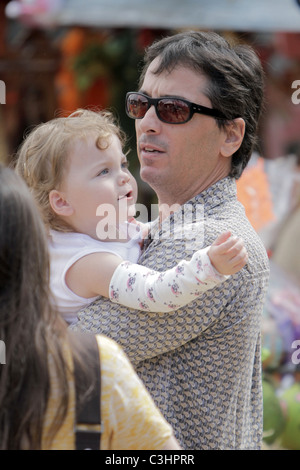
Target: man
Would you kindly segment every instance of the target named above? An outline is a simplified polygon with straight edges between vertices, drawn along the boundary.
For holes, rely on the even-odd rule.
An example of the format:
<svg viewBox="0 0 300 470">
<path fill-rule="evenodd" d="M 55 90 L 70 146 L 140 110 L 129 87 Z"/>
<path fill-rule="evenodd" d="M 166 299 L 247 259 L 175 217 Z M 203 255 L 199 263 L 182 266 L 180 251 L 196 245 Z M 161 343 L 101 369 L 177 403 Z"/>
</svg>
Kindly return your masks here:
<svg viewBox="0 0 300 470">
<path fill-rule="evenodd" d="M 244 210 L 237 200 L 235 179 L 240 176 L 250 157 L 255 141 L 263 94 L 263 74 L 259 60 L 252 50 L 244 46 L 232 47 L 216 33 L 184 32 L 154 43 L 146 52 L 139 93 L 128 93 L 127 98 L 127 114 L 136 120 L 137 149 L 141 167 L 141 176 L 157 193 L 161 215 L 152 228 L 149 240 L 140 258 L 140 264 L 161 271 L 188 257 L 197 249 L 210 245 L 218 233 L 228 229 L 234 234 L 243 238 L 249 255 L 249 260 L 245 268 L 185 307 L 173 312 L 157 314 L 132 310 L 113 304 L 108 300 L 100 299 L 79 314 L 77 329 L 104 333 L 115 339 L 122 345 L 158 406 L 175 431 L 176 436 L 184 449 L 256 449 L 260 447 L 262 434 L 262 409 L 260 343 L 260 321 L 269 273 L 268 261 L 264 247 L 245 216 Z M 180 209 L 175 212 L 164 210 L 180 204 Z M 188 230 L 182 230 L 182 220 Z"/>
</svg>

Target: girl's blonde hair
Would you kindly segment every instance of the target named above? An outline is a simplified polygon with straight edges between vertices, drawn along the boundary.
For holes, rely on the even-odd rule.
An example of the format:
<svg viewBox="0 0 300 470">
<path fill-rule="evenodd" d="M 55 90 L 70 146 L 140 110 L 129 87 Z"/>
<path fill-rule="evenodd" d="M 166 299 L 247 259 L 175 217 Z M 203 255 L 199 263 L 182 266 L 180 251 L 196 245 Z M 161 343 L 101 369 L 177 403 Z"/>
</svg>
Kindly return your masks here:
<svg viewBox="0 0 300 470">
<path fill-rule="evenodd" d="M 16 171 L 24 179 L 38 204 L 45 224 L 49 228 L 60 231 L 71 231 L 72 229 L 59 218 L 52 209 L 49 200 L 49 193 L 54 189 L 58 189 L 62 181 L 67 164 L 67 159 L 75 142 L 95 135 L 95 144 L 101 151 L 109 147 L 111 136 L 116 135 L 124 146 L 125 136 L 114 120 L 113 115 L 107 111 L 96 111 L 84 109 L 78 109 L 67 117 L 59 117 L 35 127 L 27 136 L 17 152 L 16 159 Z"/>
</svg>

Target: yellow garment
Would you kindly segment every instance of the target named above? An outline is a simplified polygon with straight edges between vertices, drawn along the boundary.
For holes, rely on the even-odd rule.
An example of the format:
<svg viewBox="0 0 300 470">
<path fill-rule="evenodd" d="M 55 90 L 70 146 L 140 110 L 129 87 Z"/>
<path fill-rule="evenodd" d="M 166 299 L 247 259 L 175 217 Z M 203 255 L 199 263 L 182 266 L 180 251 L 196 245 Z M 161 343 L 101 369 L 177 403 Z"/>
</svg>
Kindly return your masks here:
<svg viewBox="0 0 300 470">
<path fill-rule="evenodd" d="M 149 395 L 121 348 L 113 341 L 101 335 L 96 335 L 100 351 L 101 365 L 101 415 L 104 428 L 101 438 L 101 450 L 158 450 L 163 448 L 166 442 L 172 434 L 172 429 L 162 416 Z M 75 401 L 73 379 L 70 375 L 71 391 L 68 415 L 63 425 L 55 437 L 50 447 L 51 450 L 70 450 L 74 449 L 75 436 L 73 431 L 74 425 Z M 43 441 L 43 449 L 48 449 L 45 438 L 55 414 L 58 391 L 55 377 L 51 377 L 52 390 L 45 421 Z M 66 353 L 70 364 L 72 360 L 70 349 Z"/>
</svg>

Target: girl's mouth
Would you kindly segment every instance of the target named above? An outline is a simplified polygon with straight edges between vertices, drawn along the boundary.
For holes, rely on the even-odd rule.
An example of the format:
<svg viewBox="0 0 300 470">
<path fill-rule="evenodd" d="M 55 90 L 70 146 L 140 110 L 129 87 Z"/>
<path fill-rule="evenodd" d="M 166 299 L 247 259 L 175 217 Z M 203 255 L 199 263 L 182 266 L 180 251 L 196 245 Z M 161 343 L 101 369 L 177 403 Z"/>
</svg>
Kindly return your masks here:
<svg viewBox="0 0 300 470">
<path fill-rule="evenodd" d="M 123 196 L 121 196 L 117 199 L 120 200 L 127 198 L 125 199 L 131 199 L 133 196 L 133 191 L 131 190 Z"/>
</svg>

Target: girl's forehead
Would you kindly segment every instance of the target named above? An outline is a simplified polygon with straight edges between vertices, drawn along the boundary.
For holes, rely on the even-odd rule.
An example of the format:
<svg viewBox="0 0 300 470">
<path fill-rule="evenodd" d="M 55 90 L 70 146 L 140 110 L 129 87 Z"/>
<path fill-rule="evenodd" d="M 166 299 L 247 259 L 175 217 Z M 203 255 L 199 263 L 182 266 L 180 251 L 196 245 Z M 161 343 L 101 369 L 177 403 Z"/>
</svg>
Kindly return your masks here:
<svg viewBox="0 0 300 470">
<path fill-rule="evenodd" d="M 69 147 L 66 162 L 66 167 L 67 171 L 71 167 L 83 166 L 87 164 L 96 162 L 103 159 L 119 160 L 125 158 L 123 152 L 122 143 L 116 134 L 108 134 L 110 135 L 100 137 L 95 134 L 90 134 L 89 136 L 79 137 L 73 140 Z"/>
</svg>

